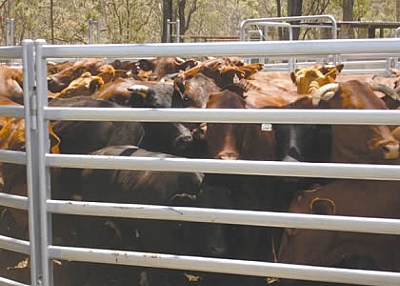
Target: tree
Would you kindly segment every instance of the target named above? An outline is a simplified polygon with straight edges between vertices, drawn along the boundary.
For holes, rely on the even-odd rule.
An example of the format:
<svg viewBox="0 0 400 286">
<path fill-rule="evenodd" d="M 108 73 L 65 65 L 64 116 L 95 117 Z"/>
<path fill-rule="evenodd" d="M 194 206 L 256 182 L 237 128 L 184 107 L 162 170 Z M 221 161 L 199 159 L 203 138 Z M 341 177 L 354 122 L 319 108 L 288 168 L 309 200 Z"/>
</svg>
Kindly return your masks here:
<svg viewBox="0 0 400 286">
<path fill-rule="evenodd" d="M 353 21 L 354 17 L 353 9 L 354 7 L 354 0 L 343 0 L 343 21 Z M 344 28 L 342 32 L 342 37 L 350 38 L 354 38 L 355 37 L 354 32 L 355 31 L 348 26 Z"/>
<path fill-rule="evenodd" d="M 287 9 L 287 15 L 290 16 L 300 16 L 302 15 L 302 11 L 303 1 L 301 0 L 288 0 Z M 299 39 L 300 29 L 298 28 L 294 28 L 293 31 L 293 39 L 295 40 Z M 294 24 L 298 24 L 299 22 L 300 21 L 295 21 L 291 23 Z"/>
<path fill-rule="evenodd" d="M 396 21 L 399 21 L 400 23 L 400 0 L 396 0 Z"/>
<path fill-rule="evenodd" d="M 163 19 L 162 31 L 162 35 L 161 42 L 167 42 L 167 36 L 168 24 L 167 20 L 169 19 L 170 21 L 172 18 L 172 0 L 163 0 L 163 16 L 162 21 Z"/>
</svg>

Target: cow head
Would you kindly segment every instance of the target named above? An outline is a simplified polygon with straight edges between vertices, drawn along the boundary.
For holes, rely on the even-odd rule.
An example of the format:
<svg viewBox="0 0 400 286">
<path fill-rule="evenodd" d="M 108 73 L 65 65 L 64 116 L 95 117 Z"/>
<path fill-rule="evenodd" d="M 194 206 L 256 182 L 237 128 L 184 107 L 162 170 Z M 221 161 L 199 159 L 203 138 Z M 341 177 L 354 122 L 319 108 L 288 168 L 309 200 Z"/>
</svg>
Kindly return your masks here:
<svg viewBox="0 0 400 286">
<path fill-rule="evenodd" d="M 199 63 L 195 60 L 191 59 L 187 60 L 177 57 L 158 57 L 154 59 L 144 59 L 137 61 L 137 65 L 141 70 L 146 72 L 151 71 L 149 77 L 152 80 L 159 80 L 168 75 L 177 73 L 193 67 Z"/>
<path fill-rule="evenodd" d="M 397 159 L 399 144 L 392 135 L 388 126 L 378 125 L 332 125 L 332 162 L 355 163 L 377 163 L 389 159 Z M 370 85 L 356 80 L 352 80 L 339 84 L 330 84 L 323 87 L 311 95 L 312 99 L 314 105 L 318 105 L 320 101 L 326 101 L 330 109 L 387 109 L 383 101 L 378 98 L 374 93 Z"/>
<path fill-rule="evenodd" d="M 308 94 L 316 90 L 320 87 L 326 84 L 334 82 L 337 76 L 343 68 L 343 63 L 335 66 L 324 63 L 320 65 L 315 65 L 309 68 L 300 69 L 298 68 L 293 72 L 289 73 L 293 82 L 297 87 L 298 94 Z"/>
<path fill-rule="evenodd" d="M 17 103 L 23 104 L 23 75 L 21 69 L 13 68 L 6 66 L 2 65 L 0 68 L 0 79 L 1 83 L 0 88 L 0 96 L 6 97 Z"/>
<path fill-rule="evenodd" d="M 60 72 L 66 68 L 70 67 L 74 63 L 72 63 L 69 61 L 65 61 L 60 63 L 51 62 L 47 62 L 47 75 L 50 75 L 55 74 Z"/>
<path fill-rule="evenodd" d="M 195 76 L 188 78 L 183 74 L 174 79 L 174 91 L 172 101 L 172 107 L 188 108 L 205 108 L 207 103 L 210 92 L 219 91 L 220 89 L 212 79 L 206 76 L 201 73 L 195 74 Z"/>
<path fill-rule="evenodd" d="M 92 94 L 104 86 L 104 82 L 102 78 L 99 76 L 93 76 L 89 73 L 91 72 L 86 72 L 81 75 L 81 76 L 74 80 L 64 89 L 59 93 L 57 97 L 67 98 L 70 97 L 81 95 L 86 95 L 88 96 Z"/>
<path fill-rule="evenodd" d="M 319 266 L 329 266 L 334 264 L 338 261 L 325 262 L 324 265 L 321 265 L 321 257 L 333 247 L 335 237 L 331 231 L 320 230 L 300 229 L 286 228 L 283 235 L 279 253 L 278 256 L 278 261 L 282 263 L 292 263 Z M 299 195 L 291 204 L 289 210 L 290 213 L 314 214 L 321 215 L 334 215 L 336 210 L 335 202 L 329 198 L 320 197 L 314 193 L 319 191 L 313 190 L 309 190 Z"/>
<path fill-rule="evenodd" d="M 47 77 L 48 87 L 49 91 L 54 92 L 60 92 L 70 84 L 74 80 L 81 76 L 83 73 L 88 72 L 92 75 L 97 75 L 104 72 L 103 67 L 105 64 L 104 60 L 99 58 L 88 58 L 90 59 L 85 59 L 75 62 L 72 66 L 68 67 L 61 71 L 55 74 L 50 75 Z M 103 75 L 106 77 L 106 74 Z"/>
</svg>

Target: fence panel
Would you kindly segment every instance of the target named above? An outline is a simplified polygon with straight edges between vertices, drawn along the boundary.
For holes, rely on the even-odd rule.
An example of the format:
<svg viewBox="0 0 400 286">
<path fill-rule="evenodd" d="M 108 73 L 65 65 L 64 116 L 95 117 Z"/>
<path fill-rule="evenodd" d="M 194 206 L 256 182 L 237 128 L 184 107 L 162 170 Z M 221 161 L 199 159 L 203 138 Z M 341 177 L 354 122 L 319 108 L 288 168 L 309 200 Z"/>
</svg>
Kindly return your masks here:
<svg viewBox="0 0 400 286">
<path fill-rule="evenodd" d="M 35 41 L 33 54 L 32 42 L 26 41 L 19 54 L 12 50 L 13 57 L 23 57 L 24 75 L 25 116 L 27 123 L 27 150 L 25 158 L 18 152 L 0 152 L 0 159 L 27 164 L 27 172 L 29 201 L 6 195 L 0 201 L 3 205 L 17 204 L 21 207 L 29 206 L 32 262 L 32 285 L 54 285 L 51 259 L 57 259 L 158 267 L 250 275 L 369 285 L 399 285 L 400 273 L 375 271 L 340 269 L 249 261 L 221 259 L 135 252 L 87 249 L 52 245 L 51 214 L 80 214 L 93 216 L 106 215 L 121 217 L 161 218 L 175 220 L 282 227 L 313 228 L 335 230 L 349 230 L 362 232 L 400 234 L 400 221 L 395 219 L 353 218 L 334 216 L 319 216 L 268 212 L 236 211 L 153 206 L 119 205 L 115 204 L 62 201 L 54 200 L 51 196 L 49 167 L 81 167 L 138 170 L 154 170 L 201 171 L 216 173 L 248 174 L 286 176 L 309 176 L 359 178 L 398 180 L 399 166 L 373 165 L 289 163 L 270 161 L 250 161 L 222 162 L 218 160 L 204 159 L 115 158 L 84 155 L 58 155 L 49 153 L 48 130 L 48 120 L 83 120 L 209 122 L 306 123 L 331 124 L 379 124 L 400 125 L 400 116 L 397 111 L 353 110 L 298 111 L 278 110 L 226 110 L 222 111 L 208 110 L 189 110 L 135 109 L 128 112 L 124 109 L 111 110 L 79 108 L 55 108 L 47 106 L 46 58 L 96 57 L 117 58 L 164 56 L 280 56 L 347 54 L 369 53 L 398 55 L 399 39 L 368 39 L 362 40 L 330 40 L 308 41 L 203 43 L 111 45 L 48 45 L 42 40 Z M 25 242 L 20 242 L 16 250 L 27 251 Z M 6 238 L 0 237 L 0 247 L 9 245 Z M 0 109 L 8 114 L 7 108 Z M 15 114 L 21 109 L 14 108 Z"/>
</svg>

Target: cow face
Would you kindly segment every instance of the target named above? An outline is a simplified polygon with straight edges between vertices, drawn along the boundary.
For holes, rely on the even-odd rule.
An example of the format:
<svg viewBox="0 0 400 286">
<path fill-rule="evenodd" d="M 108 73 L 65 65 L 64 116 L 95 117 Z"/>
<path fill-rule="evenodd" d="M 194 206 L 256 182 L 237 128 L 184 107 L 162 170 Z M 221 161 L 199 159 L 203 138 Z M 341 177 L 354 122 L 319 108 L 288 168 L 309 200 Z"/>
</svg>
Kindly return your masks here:
<svg viewBox="0 0 400 286">
<path fill-rule="evenodd" d="M 339 74 L 343 67 L 343 65 L 341 64 L 335 66 L 324 63 L 320 65 L 315 65 L 309 68 L 300 69 L 298 68 L 293 72 L 289 73 L 293 82 L 297 86 L 297 90 L 298 94 L 308 94 L 316 90 L 320 87 L 326 84 L 334 82 L 336 78 L 337 74 Z"/>
<path fill-rule="evenodd" d="M 69 84 L 67 88 L 63 89 L 59 94 L 58 97 L 61 97 L 66 98 L 75 96 L 80 95 L 86 95 L 88 96 L 92 94 L 104 86 L 104 82 L 102 78 L 99 76 L 92 76 L 89 72 L 85 72 L 78 78 L 74 80 Z"/>
<path fill-rule="evenodd" d="M 277 151 L 277 158 L 280 160 L 290 162 L 329 162 L 331 155 L 331 133 L 330 126 L 326 125 L 293 124 L 274 124 L 273 126 L 275 133 Z"/>
<path fill-rule="evenodd" d="M 282 263 L 292 263 L 310 265 L 320 265 L 322 257 L 333 248 L 333 246 L 335 235 L 330 231 L 294 229 L 287 228 L 284 231 L 280 248 L 278 260 Z M 333 215 L 335 212 L 335 202 L 327 198 L 320 198 L 316 196 L 306 193 L 297 197 L 291 204 L 289 210 L 292 213 L 300 213 L 326 215 Z M 335 264 L 337 261 L 331 261 L 330 264 Z"/>
<path fill-rule="evenodd" d="M 66 68 L 70 67 L 74 63 L 72 63 L 69 61 L 65 61 L 60 63 L 48 62 L 47 65 L 47 75 L 50 75 L 55 74 L 60 72 Z"/>
<path fill-rule="evenodd" d="M 178 71 L 183 71 L 189 68 L 196 66 L 198 62 L 194 60 L 185 60 L 178 57 L 158 57 L 154 59 L 143 59 L 138 61 L 137 64 L 140 69 L 144 71 L 151 71 L 151 74 L 148 76 L 153 80 L 159 80 L 166 76 L 172 74 L 180 72 Z"/>
<path fill-rule="evenodd" d="M 88 72 L 93 75 L 97 75 L 103 71 L 102 69 L 105 64 L 104 60 L 99 58 L 90 58 L 75 62 L 72 66 L 66 68 L 58 73 L 48 76 L 47 80 L 48 84 L 48 89 L 52 92 L 60 92 L 70 84 L 74 80 L 81 76 L 83 73 Z"/>
<path fill-rule="evenodd" d="M 200 73 L 188 79 L 186 79 L 184 75 L 177 77 L 174 81 L 174 92 L 172 102 L 172 107 L 195 108 L 205 108 L 207 103 L 210 92 L 220 91 L 220 89 L 213 80 Z"/>
<path fill-rule="evenodd" d="M 207 123 L 206 139 L 210 158 L 219 159 L 225 159 L 234 160 L 241 159 L 242 155 L 242 149 L 244 137 L 244 125 L 235 123 Z M 211 93 L 207 104 L 207 108 L 244 108 L 244 99 L 236 93 L 225 89 L 224 91 L 216 93 Z"/>
<path fill-rule="evenodd" d="M 390 159 L 397 159 L 399 144 L 392 135 L 388 126 L 378 125 L 334 125 L 332 128 L 332 154 L 331 161 L 345 163 L 378 163 Z M 383 101 L 375 95 L 370 85 L 356 80 L 351 80 L 346 82 L 329 84 L 322 87 L 310 96 L 313 106 L 319 106 L 322 101 L 325 108 L 334 109 L 387 109 Z"/>
</svg>

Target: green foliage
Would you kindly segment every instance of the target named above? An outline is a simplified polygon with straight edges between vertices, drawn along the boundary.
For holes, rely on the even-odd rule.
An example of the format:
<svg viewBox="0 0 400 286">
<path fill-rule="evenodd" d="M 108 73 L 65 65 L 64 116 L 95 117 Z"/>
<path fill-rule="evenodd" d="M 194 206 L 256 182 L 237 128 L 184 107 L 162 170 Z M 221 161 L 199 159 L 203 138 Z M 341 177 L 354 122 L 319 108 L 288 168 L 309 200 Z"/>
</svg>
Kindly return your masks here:
<svg viewBox="0 0 400 286">
<path fill-rule="evenodd" d="M 69 1 L 61 0 L 6 0 L 1 2 L 0 16 L 1 44 L 5 44 L 5 37 L 6 29 L 5 24 L 6 18 L 15 18 L 15 40 L 18 44 L 22 39 L 30 38 L 35 39 L 42 38 L 57 44 L 80 44 L 89 42 L 89 18 L 100 22 L 101 27 L 101 43 L 131 43 L 154 42 L 160 41 L 162 32 L 162 10 L 163 0 L 73 0 Z M 221 0 L 217 1 L 205 0 L 173 0 L 174 17 L 178 17 L 178 3 L 185 4 L 185 24 L 186 36 L 223 36 L 238 37 L 240 24 L 244 19 L 255 18 L 277 17 L 277 0 Z M 354 20 L 361 21 L 395 21 L 396 1 L 388 0 L 354 0 Z M 332 14 L 338 21 L 342 20 L 342 0 L 303 0 L 303 15 Z M 289 0 L 281 0 L 281 12 L 284 17 L 287 10 L 286 6 Z M 54 14 L 51 20 L 51 10 Z"/>
</svg>

